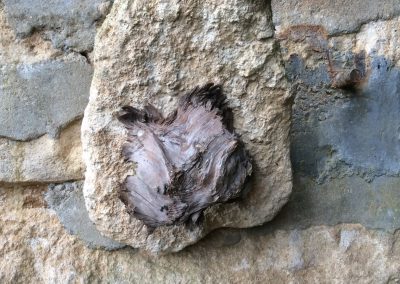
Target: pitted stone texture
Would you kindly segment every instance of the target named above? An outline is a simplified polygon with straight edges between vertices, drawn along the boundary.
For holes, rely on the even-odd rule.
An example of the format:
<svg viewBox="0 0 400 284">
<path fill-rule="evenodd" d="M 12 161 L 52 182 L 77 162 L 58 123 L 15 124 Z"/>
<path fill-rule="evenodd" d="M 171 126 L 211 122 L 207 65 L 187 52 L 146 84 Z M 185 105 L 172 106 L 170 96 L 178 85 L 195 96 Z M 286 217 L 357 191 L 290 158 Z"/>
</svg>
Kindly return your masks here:
<svg viewBox="0 0 400 284">
<path fill-rule="evenodd" d="M 56 182 L 82 179 L 84 174 L 84 167 L 81 155 L 82 151 L 80 137 L 80 131 L 81 121 L 76 121 L 61 132 L 59 139 L 54 139 L 46 135 L 34 140 L 28 142 L 14 141 L 0 137 L 0 183 L 11 183 Z"/>
<path fill-rule="evenodd" d="M 39 35 L 35 34 L 30 37 L 21 40 L 16 37 L 14 32 L 7 21 L 4 9 L 0 2 L 0 65 L 15 63 L 16 64 L 22 62 L 26 64 L 45 60 L 56 56 L 61 53 L 59 50 L 52 48 L 51 43 L 42 39 Z"/>
<path fill-rule="evenodd" d="M 92 67 L 86 61 L 83 56 L 71 55 L 55 60 L 46 60 L 29 64 L 22 63 L 18 64 L 8 64 L 0 65 L 0 136 L 16 140 L 30 140 L 38 137 L 46 133 L 56 137 L 60 128 L 82 116 L 85 107 L 87 103 L 92 73 Z"/>
<path fill-rule="evenodd" d="M 297 25 L 321 25 L 331 34 L 349 33 L 357 31 L 362 25 L 371 21 L 387 19 L 396 16 L 400 14 L 400 6 L 398 0 L 387 0 L 383 1 L 367 0 L 345 0 L 331 1 L 309 0 L 271 0 L 273 19 L 277 31 L 283 30 L 290 26 Z"/>
<path fill-rule="evenodd" d="M 399 38 L 396 34 L 396 29 L 399 24 L 399 17 L 388 21 L 381 21 L 364 25 L 358 34 L 326 38 L 323 31 L 316 32 L 314 26 L 291 27 L 280 34 L 283 58 L 287 63 L 287 76 L 293 84 L 293 92 L 297 95 L 293 109 L 292 146 L 292 160 L 294 168 L 316 179 L 319 183 L 338 177 L 358 175 L 370 181 L 379 176 L 400 176 L 400 147 L 398 141 L 400 133 L 397 123 L 400 119 L 400 115 L 397 107 L 400 103 L 399 66 Z M 340 72 L 348 67 L 353 68 L 357 63 L 366 75 L 364 80 L 356 90 L 350 91 L 331 88 L 332 72 Z"/>
<path fill-rule="evenodd" d="M 45 199 L 50 208 L 55 211 L 65 229 L 71 234 L 76 235 L 82 240 L 91 248 L 100 248 L 108 250 L 112 250 L 122 248 L 124 245 L 118 243 L 101 235 L 90 220 L 85 205 L 82 192 L 83 182 L 79 180 L 78 182 L 74 182 L 55 185 L 55 184 L 50 185 L 48 190 L 45 195 Z"/>
<path fill-rule="evenodd" d="M 272 233 L 264 233 L 261 229 L 218 231 L 213 233 L 203 241 L 180 252 L 161 257 L 143 255 L 129 248 L 113 251 L 95 250 L 87 248 L 78 238 L 67 233 L 52 210 L 46 209 L 43 194 L 47 187 L 0 188 L 0 283 L 7 283 L 333 283 L 398 283 L 400 271 L 400 240 L 399 233 L 391 234 L 366 229 L 359 225 L 341 225 L 333 227 L 322 226 L 309 228 L 305 230 L 276 230 Z"/>
<path fill-rule="evenodd" d="M 79 52 L 92 50 L 96 31 L 96 26 L 107 14 L 112 1 L 100 0 L 69 1 L 51 0 L 32 0 L 28 1 L 22 0 L 4 0 L 4 5 L 7 16 L 10 23 L 19 37 L 24 37 L 28 36 L 34 32 L 39 31 L 44 33 L 45 38 L 50 39 L 54 47 L 64 49 L 71 49 Z"/>
<path fill-rule="evenodd" d="M 102 233 L 115 240 L 154 252 L 177 251 L 198 240 L 211 230 L 220 227 L 248 227 L 258 225 L 272 219 L 286 201 L 291 191 L 291 170 L 289 158 L 289 145 L 290 107 L 284 74 L 275 40 L 269 38 L 273 33 L 270 23 L 270 12 L 266 1 L 194 1 L 116 1 L 111 11 L 99 32 L 95 48 L 95 72 L 88 106 L 86 110 L 82 130 L 84 157 L 87 167 L 84 193 L 89 215 Z M 146 102 L 150 102 L 167 114 L 177 106 L 177 94 L 209 81 L 222 84 L 235 118 L 234 125 L 254 160 L 254 172 L 247 196 L 242 201 L 213 207 L 205 211 L 205 222 L 191 231 L 183 226 L 161 227 L 150 234 L 140 221 L 128 215 L 123 204 L 118 200 L 117 191 L 128 174 L 133 174 L 133 168 L 124 162 L 121 151 L 127 133 L 116 119 L 116 114 L 123 105 L 143 106 Z"/>
</svg>

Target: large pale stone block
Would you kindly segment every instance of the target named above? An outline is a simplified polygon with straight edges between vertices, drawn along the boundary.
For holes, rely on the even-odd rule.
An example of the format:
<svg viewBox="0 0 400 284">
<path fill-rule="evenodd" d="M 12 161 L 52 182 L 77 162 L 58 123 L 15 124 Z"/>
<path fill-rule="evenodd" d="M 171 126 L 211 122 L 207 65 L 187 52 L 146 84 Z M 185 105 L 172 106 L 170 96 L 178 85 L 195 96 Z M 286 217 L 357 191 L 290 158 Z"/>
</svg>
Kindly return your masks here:
<svg viewBox="0 0 400 284">
<path fill-rule="evenodd" d="M 290 106 L 284 73 L 275 40 L 270 38 L 273 34 L 269 6 L 263 1 L 184 1 L 116 1 L 100 31 L 95 46 L 95 68 L 90 97 L 82 128 L 84 158 L 87 167 L 84 194 L 89 214 L 99 230 L 109 237 L 123 243 L 155 252 L 166 251 L 177 251 L 198 240 L 211 230 L 220 227 L 251 227 L 271 220 L 286 201 L 291 191 L 291 170 L 289 158 L 289 148 Z M 115 117 L 122 106 L 128 104 L 141 107 L 148 101 L 167 114 L 176 107 L 178 95 L 195 86 L 210 81 L 222 84 L 230 106 L 233 110 L 235 128 L 253 159 L 254 173 L 247 189 L 248 193 L 244 199 L 233 203 L 214 206 L 205 211 L 204 221 L 191 231 L 184 226 L 159 227 L 151 234 L 140 221 L 130 216 L 118 196 L 117 191 L 128 175 L 135 172 L 123 161 L 121 150 L 127 134 Z"/>
</svg>

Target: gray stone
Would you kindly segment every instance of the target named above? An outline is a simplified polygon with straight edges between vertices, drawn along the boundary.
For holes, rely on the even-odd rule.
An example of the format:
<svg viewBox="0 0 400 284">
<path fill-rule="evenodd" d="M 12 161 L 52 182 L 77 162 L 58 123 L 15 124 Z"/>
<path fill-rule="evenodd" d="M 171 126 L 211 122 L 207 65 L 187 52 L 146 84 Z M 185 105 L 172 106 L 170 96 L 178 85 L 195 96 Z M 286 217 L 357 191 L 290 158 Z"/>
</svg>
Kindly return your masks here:
<svg viewBox="0 0 400 284">
<path fill-rule="evenodd" d="M 82 116 L 85 107 L 87 103 L 92 74 L 92 68 L 82 56 L 74 56 L 70 55 L 61 59 L 53 60 L 47 60 L 31 64 L 9 64 L 1 66 L 0 71 L 0 136 L 16 140 L 28 140 L 36 138 L 46 133 L 51 134 L 54 138 L 58 133 L 60 128 Z"/>
<path fill-rule="evenodd" d="M 347 91 L 329 90 L 329 78 L 327 64 L 320 64 L 315 69 L 306 67 L 293 56 L 288 65 L 288 73 L 290 78 L 302 81 L 295 89 L 296 97 L 293 109 L 292 142 L 292 161 L 296 172 L 311 176 L 321 183 L 328 179 L 345 176 L 358 175 L 370 181 L 379 176 L 400 176 L 400 129 L 397 122 L 400 121 L 400 71 L 391 61 L 380 56 L 369 54 L 369 61 L 368 80 L 360 90 Z"/>
<path fill-rule="evenodd" d="M 359 223 L 370 228 L 394 231 L 400 228 L 400 197 L 398 188 L 400 183 L 400 125 L 400 70 L 397 63 L 399 51 L 399 37 L 387 37 L 399 26 L 399 18 L 385 22 L 371 23 L 363 27 L 357 36 L 347 35 L 329 38 L 325 38 L 322 52 L 314 47 L 316 42 L 298 34 L 309 34 L 308 28 L 295 29 L 297 37 L 286 34 L 281 42 L 282 52 L 286 62 L 287 75 L 292 85 L 292 91 L 295 97 L 292 113 L 291 146 L 291 158 L 294 174 L 294 186 L 292 196 L 282 212 L 274 222 L 274 226 L 265 226 L 266 231 L 277 227 L 290 229 L 325 224 L 333 225 L 346 222 Z M 365 76 L 364 81 L 352 89 L 335 89 L 330 85 L 333 81 L 332 73 L 356 66 Z M 319 38 L 317 33 L 312 38 Z"/>
<path fill-rule="evenodd" d="M 300 1 L 296 0 L 272 0 L 271 3 L 272 8 L 273 20 L 278 32 L 290 26 L 297 25 L 321 25 L 326 29 L 329 34 L 335 34 L 355 32 L 364 24 L 370 21 L 388 19 L 400 14 L 400 6 L 398 0 L 387 0 L 383 1 L 367 0 L 344 0 L 332 1 L 304 0 Z"/>
<path fill-rule="evenodd" d="M 64 227 L 69 233 L 77 236 L 87 244 L 91 248 L 101 248 L 109 250 L 119 249 L 126 246 L 103 236 L 98 232 L 94 224 L 90 220 L 85 205 L 82 192 L 82 188 L 83 182 L 70 182 L 72 183 L 67 183 L 55 185 L 50 185 L 45 195 L 45 199 L 50 209 L 54 210 L 59 218 Z"/>
<path fill-rule="evenodd" d="M 343 223 L 358 223 L 368 228 L 386 230 L 384 231 L 393 232 L 400 228 L 400 193 L 399 189 L 400 183 L 400 178 L 396 177 L 377 177 L 372 182 L 368 182 L 364 179 L 356 176 L 337 178 L 319 185 L 312 178 L 295 173 L 293 192 L 289 201 L 287 204 L 273 221 L 263 227 L 263 231 L 273 231 L 277 229 L 285 229 L 289 230 L 293 229 L 306 228 L 317 225 L 335 225 Z"/>
<path fill-rule="evenodd" d="M 92 50 L 96 31 L 96 27 L 102 20 L 108 12 L 111 5 L 112 1 L 106 0 L 63 1 L 55 0 L 32 0 L 28 1 L 22 0 L 4 0 L 5 10 L 10 24 L 15 30 L 17 36 L 25 37 L 36 31 L 42 31 L 45 37 L 51 40 L 55 47 L 65 49 L 71 49 L 79 52 Z"/>
</svg>

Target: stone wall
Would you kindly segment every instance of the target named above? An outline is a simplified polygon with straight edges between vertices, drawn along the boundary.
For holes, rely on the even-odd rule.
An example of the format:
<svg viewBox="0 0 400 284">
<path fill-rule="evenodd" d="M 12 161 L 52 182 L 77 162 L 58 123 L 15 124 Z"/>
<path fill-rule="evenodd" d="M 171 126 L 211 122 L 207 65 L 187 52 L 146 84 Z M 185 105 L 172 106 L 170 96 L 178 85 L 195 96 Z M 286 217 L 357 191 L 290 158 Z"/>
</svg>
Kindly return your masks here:
<svg viewBox="0 0 400 284">
<path fill-rule="evenodd" d="M 400 279 L 400 190 L 399 126 L 400 88 L 399 82 L 400 8 L 397 0 L 373 1 L 240 1 L 88 1 L 22 1 L 0 0 L 0 256 L 0 283 L 158 283 L 398 283 Z M 215 79 L 223 83 L 235 116 L 235 123 L 257 165 L 247 203 L 232 204 L 206 213 L 207 227 L 197 238 L 218 227 L 240 227 L 216 229 L 190 247 L 174 244 L 183 251 L 160 256 L 150 255 L 135 247 L 127 229 L 132 223 L 112 199 L 113 191 L 99 185 L 100 162 L 106 159 L 118 166 L 116 158 L 102 157 L 101 144 L 121 130 L 113 121 L 114 111 L 123 103 L 142 104 L 145 99 L 165 108 L 166 114 L 176 103 L 176 94 L 194 84 Z M 339 81 L 354 68 L 360 71 L 361 79 L 343 87 Z M 83 147 L 81 141 L 81 121 L 88 102 L 83 130 Z M 83 191 L 86 165 L 89 173 Z M 144 52 L 146 46 L 155 48 Z"/>
</svg>

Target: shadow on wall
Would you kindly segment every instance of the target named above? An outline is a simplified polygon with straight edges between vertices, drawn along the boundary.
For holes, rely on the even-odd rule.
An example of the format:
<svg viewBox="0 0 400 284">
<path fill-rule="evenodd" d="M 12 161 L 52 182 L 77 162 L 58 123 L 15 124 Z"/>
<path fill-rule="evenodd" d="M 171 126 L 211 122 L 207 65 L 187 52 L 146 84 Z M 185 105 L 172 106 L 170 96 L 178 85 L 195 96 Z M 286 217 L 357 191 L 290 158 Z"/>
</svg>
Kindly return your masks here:
<svg viewBox="0 0 400 284">
<path fill-rule="evenodd" d="M 292 111 L 291 154 L 294 176 L 294 186 L 291 199 L 274 221 L 256 230 L 267 231 L 278 228 L 284 229 L 303 228 L 313 225 L 334 225 L 340 223 L 360 223 L 366 227 L 391 231 L 400 228 L 400 69 L 383 57 L 372 54 L 368 80 L 359 91 L 348 91 L 331 89 L 329 85 L 329 73 L 327 64 L 322 63 L 314 69 L 307 69 L 301 58 L 293 54 L 287 64 L 287 74 L 293 85 L 293 90 L 296 96 Z"/>
</svg>

